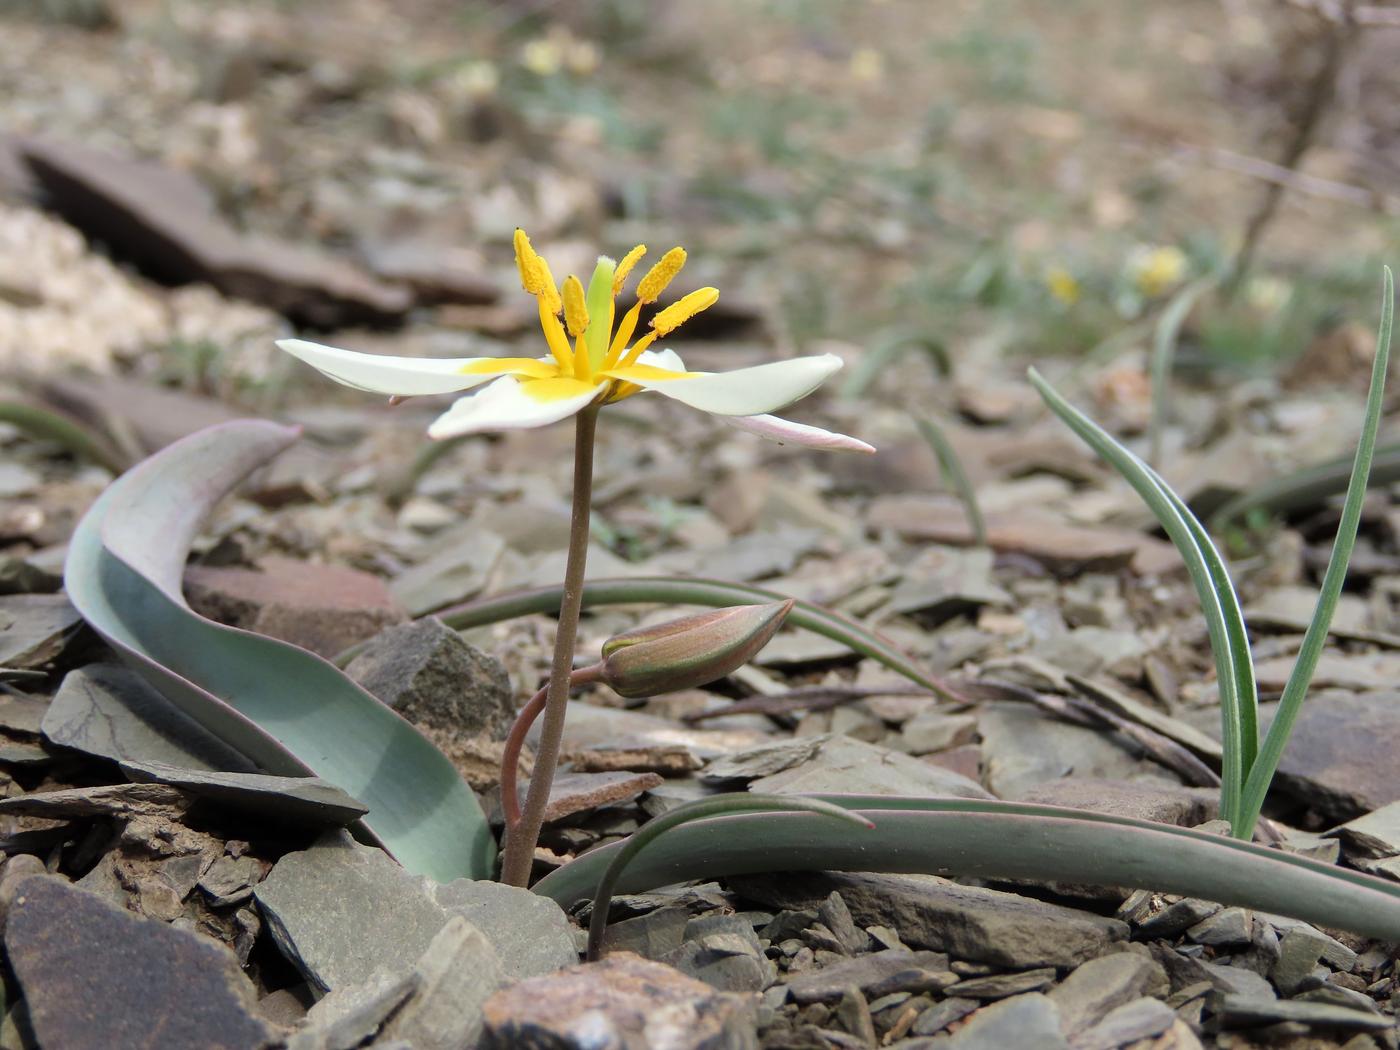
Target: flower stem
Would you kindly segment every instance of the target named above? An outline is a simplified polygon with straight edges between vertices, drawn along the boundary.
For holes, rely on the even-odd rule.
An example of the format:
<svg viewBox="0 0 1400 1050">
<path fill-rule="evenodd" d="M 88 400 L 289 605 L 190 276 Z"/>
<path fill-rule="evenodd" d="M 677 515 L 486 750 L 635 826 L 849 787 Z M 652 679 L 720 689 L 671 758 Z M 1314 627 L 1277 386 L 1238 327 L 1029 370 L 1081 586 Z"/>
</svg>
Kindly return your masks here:
<svg viewBox="0 0 1400 1050">
<path fill-rule="evenodd" d="M 507 831 L 514 829 L 520 822 L 521 818 L 517 781 L 520 756 L 528 731 L 545 707 L 549 686 L 547 682 L 521 709 L 507 736 L 503 749 L 500 779 L 501 804 Z M 601 676 L 603 664 L 599 663 L 572 672 L 569 679 L 570 689 L 597 681 Z"/>
<path fill-rule="evenodd" d="M 533 858 L 559 757 L 581 606 L 589 537 L 594 446 L 598 406 L 592 404 L 576 415 L 576 438 L 570 534 L 562 600 L 551 673 L 544 705 L 544 718 L 533 773 L 519 824 L 507 829 L 501 879 L 506 885 L 528 886 Z"/>
</svg>

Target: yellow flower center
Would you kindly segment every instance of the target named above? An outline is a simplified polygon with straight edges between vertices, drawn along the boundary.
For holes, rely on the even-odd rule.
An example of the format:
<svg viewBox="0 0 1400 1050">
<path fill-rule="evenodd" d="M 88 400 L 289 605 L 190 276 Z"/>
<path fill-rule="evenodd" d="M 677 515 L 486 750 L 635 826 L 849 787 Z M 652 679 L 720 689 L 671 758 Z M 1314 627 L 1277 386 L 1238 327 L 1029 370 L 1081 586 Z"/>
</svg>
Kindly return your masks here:
<svg viewBox="0 0 1400 1050">
<path fill-rule="evenodd" d="M 655 314 L 649 322 L 650 331 L 634 341 L 642 307 L 655 302 L 683 267 L 687 254 L 679 246 L 666 253 L 639 281 L 636 302 L 614 327 L 616 300 L 633 268 L 647 252 L 644 245 L 635 246 L 617 265 L 604 257 L 586 289 L 577 276 L 569 275 L 560 291 L 545 260 L 536 253 L 524 231 L 517 228 L 513 242 L 523 289 L 537 298 L 540 323 L 552 360 L 525 358 L 494 358 L 477 361 L 462 370 L 467 374 L 514 375 L 524 393 L 539 401 L 563 400 L 596 389 L 605 403 L 621 400 L 642 389 L 630 380 L 663 381 L 682 380 L 696 375 L 640 362 L 640 356 L 657 340 L 718 301 L 718 290 L 707 287 L 690 293 Z"/>
</svg>

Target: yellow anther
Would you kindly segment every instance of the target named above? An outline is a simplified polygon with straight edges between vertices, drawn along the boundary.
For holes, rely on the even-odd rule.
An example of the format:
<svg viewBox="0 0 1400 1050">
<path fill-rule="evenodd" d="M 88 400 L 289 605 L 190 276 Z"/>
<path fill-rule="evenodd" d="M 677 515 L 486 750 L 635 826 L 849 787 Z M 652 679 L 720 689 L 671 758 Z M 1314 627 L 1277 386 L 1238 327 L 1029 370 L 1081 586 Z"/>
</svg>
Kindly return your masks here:
<svg viewBox="0 0 1400 1050">
<path fill-rule="evenodd" d="M 719 294 L 718 290 L 712 287 L 706 287 L 692 292 L 658 313 L 651 321 L 651 326 L 658 336 L 665 336 L 688 320 L 711 306 L 718 300 Z"/>
<path fill-rule="evenodd" d="M 523 290 L 538 297 L 542 305 L 552 313 L 557 315 L 562 305 L 558 290 L 547 263 L 533 248 L 528 237 L 522 229 L 517 228 L 514 235 L 514 243 L 517 266 L 520 274 Z"/>
<path fill-rule="evenodd" d="M 583 334 L 589 323 L 589 315 L 585 300 L 585 293 L 581 282 L 575 275 L 571 275 L 564 281 L 563 292 L 563 310 L 568 331 L 570 335 L 577 338 Z"/>
<path fill-rule="evenodd" d="M 687 256 L 684 248 L 676 247 L 666 253 L 648 272 L 642 279 L 637 288 L 637 299 L 643 303 L 650 303 L 655 301 L 684 266 Z"/>
<path fill-rule="evenodd" d="M 639 244 L 629 251 L 623 258 L 617 266 L 614 273 L 612 291 L 614 296 L 620 294 L 627 278 L 636 264 L 645 254 L 647 250 L 645 244 Z"/>
</svg>

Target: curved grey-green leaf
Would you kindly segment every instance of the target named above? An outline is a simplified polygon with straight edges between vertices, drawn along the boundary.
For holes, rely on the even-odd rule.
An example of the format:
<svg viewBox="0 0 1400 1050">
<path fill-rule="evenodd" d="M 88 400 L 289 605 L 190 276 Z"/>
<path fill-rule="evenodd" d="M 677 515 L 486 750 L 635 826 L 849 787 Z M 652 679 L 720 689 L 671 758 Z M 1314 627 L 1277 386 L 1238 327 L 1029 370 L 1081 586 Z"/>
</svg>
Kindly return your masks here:
<svg viewBox="0 0 1400 1050">
<path fill-rule="evenodd" d="M 918 873 L 1058 881 L 1142 888 L 1203 898 L 1263 910 L 1390 941 L 1400 940 L 1400 885 L 1251 843 L 1168 825 L 1047 806 L 1005 802 L 842 795 L 813 796 L 850 808 L 875 823 L 872 830 L 846 831 L 822 816 L 799 813 L 748 813 L 700 820 L 670 829 L 636 857 L 617 882 L 618 892 L 636 893 L 684 881 L 769 872 L 827 870 Z M 589 852 L 542 879 L 533 889 L 568 908 L 590 896 L 622 842 Z"/>
<path fill-rule="evenodd" d="M 413 727 L 323 659 L 293 645 L 214 623 L 189 610 L 181 593 L 181 578 L 191 539 L 213 504 L 248 474 L 294 442 L 298 431 L 251 419 L 210 427 L 167 447 L 112 483 L 82 520 L 70 545 L 64 580 L 71 601 L 128 664 L 181 709 L 264 768 L 283 775 L 316 775 L 348 792 L 370 807 L 361 832 L 381 844 L 410 870 L 444 881 L 459 877 L 490 878 L 494 870 L 494 842 L 477 799 L 447 759 Z"/>
<path fill-rule="evenodd" d="M 1222 714 L 1221 816 L 1229 820 L 1236 835 L 1243 834 L 1242 795 L 1244 785 L 1258 749 L 1257 694 L 1251 652 L 1238 599 L 1224 562 L 1203 527 L 1183 502 L 1156 472 L 1079 410 L 1067 402 L 1034 368 L 1028 377 L 1047 404 L 1086 444 L 1119 471 L 1152 511 L 1185 561 L 1206 620 L 1216 669 Z"/>
</svg>

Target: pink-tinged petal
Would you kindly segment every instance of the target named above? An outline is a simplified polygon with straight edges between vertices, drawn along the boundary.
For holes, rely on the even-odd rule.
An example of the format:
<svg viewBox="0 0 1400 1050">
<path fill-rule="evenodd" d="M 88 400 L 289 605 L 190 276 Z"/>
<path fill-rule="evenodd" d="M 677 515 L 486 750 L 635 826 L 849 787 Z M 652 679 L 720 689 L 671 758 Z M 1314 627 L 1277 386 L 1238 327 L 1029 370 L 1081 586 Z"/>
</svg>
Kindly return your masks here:
<svg viewBox="0 0 1400 1050">
<path fill-rule="evenodd" d="M 431 438 L 440 439 L 476 433 L 539 427 L 559 421 L 575 414 L 591 402 L 603 389 L 597 386 L 588 386 L 579 393 L 542 399 L 527 392 L 528 381 L 523 383 L 511 375 L 497 379 L 477 393 L 458 399 L 446 412 L 430 425 L 428 433 Z M 550 394 L 558 393 L 553 387 L 566 381 L 558 380 L 540 380 L 539 384 L 551 384 Z"/>
<path fill-rule="evenodd" d="M 782 444 L 794 444 L 825 450 L 875 453 L 875 447 L 859 439 L 813 426 L 783 419 L 772 415 L 754 415 L 750 416 L 727 416 L 721 417 L 725 423 Z"/>
<path fill-rule="evenodd" d="M 727 416 L 751 416 L 779 409 L 809 394 L 843 366 L 840 357 L 826 354 L 769 363 L 722 373 L 694 372 L 669 378 L 627 378 L 639 387 L 657 392 L 700 410 Z M 674 354 L 664 357 L 660 354 L 648 361 L 644 353 L 638 362 L 669 371 L 680 360 Z"/>
<path fill-rule="evenodd" d="M 278 347 L 315 368 L 334 381 L 360 390 L 403 397 L 456 392 L 471 389 L 509 370 L 509 365 L 497 371 L 477 371 L 464 375 L 464 368 L 480 369 L 492 358 L 466 358 L 452 359 L 408 358 L 360 353 L 298 339 L 277 340 Z"/>
</svg>

